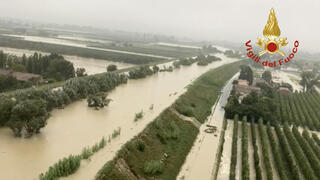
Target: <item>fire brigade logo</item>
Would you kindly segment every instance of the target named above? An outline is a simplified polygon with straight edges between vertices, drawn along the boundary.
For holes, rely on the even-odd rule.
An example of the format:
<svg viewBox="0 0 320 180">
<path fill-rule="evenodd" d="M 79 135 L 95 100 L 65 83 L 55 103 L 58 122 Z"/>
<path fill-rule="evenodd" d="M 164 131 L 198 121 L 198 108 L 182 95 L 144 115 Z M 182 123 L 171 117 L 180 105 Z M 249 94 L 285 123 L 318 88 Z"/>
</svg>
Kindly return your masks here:
<svg viewBox="0 0 320 180">
<path fill-rule="evenodd" d="M 245 44 L 246 49 L 247 53 L 247 57 L 257 63 L 261 62 L 262 67 L 263 66 L 274 67 L 285 65 L 284 64 L 292 61 L 294 57 L 298 50 L 299 43 L 300 42 L 296 40 L 293 44 L 294 46 L 291 51 L 290 53 L 289 51 L 287 57 L 285 57 L 287 55 L 282 51 L 279 49 L 288 45 L 287 38 L 285 37 L 280 37 L 281 32 L 280 31 L 274 9 L 273 8 L 270 10 L 269 17 L 267 23 L 264 28 L 263 33 L 263 34 L 265 38 L 258 37 L 257 40 L 256 45 L 257 45 L 261 48 L 263 48 L 263 50 L 256 54 L 255 53 L 252 45 L 251 44 L 251 40 L 247 41 Z M 267 53 L 273 55 L 274 54 L 278 54 L 282 56 L 284 58 L 277 60 L 266 60 L 266 58 L 270 58 L 270 56 L 266 56 L 261 59 L 260 57 Z M 263 60 L 262 62 L 259 60 Z"/>
<path fill-rule="evenodd" d="M 281 33 L 279 28 L 277 19 L 275 15 L 275 13 L 273 7 L 270 11 L 269 17 L 267 23 L 265 27 L 264 26 L 263 34 L 266 39 L 266 40 L 262 38 L 258 37 L 258 41 L 256 44 L 262 48 L 264 48 L 265 49 L 260 52 L 259 51 L 259 56 L 264 55 L 262 54 L 268 53 L 273 54 L 278 53 L 283 56 L 285 56 L 285 53 L 284 53 L 278 48 L 286 46 L 288 43 L 286 42 L 287 38 L 286 37 L 280 38 L 279 37 Z"/>
</svg>

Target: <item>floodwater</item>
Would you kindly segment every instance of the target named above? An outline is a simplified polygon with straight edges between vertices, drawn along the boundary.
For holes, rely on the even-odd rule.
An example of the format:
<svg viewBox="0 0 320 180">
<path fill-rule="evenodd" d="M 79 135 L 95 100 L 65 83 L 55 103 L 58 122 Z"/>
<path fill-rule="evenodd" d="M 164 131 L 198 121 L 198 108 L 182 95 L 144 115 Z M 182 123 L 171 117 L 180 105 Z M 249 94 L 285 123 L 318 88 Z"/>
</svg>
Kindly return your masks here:
<svg viewBox="0 0 320 180">
<path fill-rule="evenodd" d="M 93 42 L 106 43 L 110 43 L 113 41 L 104 40 L 96 39 L 88 38 L 77 36 L 71 36 L 61 35 L 56 36 L 61 39 L 72 40 L 80 41 L 89 42 Z"/>
<path fill-rule="evenodd" d="M 200 132 L 197 137 L 191 150 L 187 157 L 185 162 L 181 169 L 177 179 L 192 180 L 201 178 L 201 180 L 208 180 L 212 178 L 216 155 L 220 137 L 220 130 L 221 132 L 224 116 L 224 111 L 223 107 L 226 103 L 232 88 L 232 84 L 233 80 L 239 76 L 238 72 L 234 77 L 230 79 L 224 88 L 223 87 L 222 93 L 219 99 L 212 109 L 212 113 L 208 119 L 209 120 L 200 127 Z M 207 124 L 218 127 L 216 133 L 209 134 L 204 131 L 207 127 L 206 128 Z"/>
<path fill-rule="evenodd" d="M 221 54 L 219 56 L 224 60 L 215 62 L 205 67 L 198 66 L 194 64 L 188 67 L 182 67 L 171 72 L 162 72 L 140 80 L 131 80 L 126 84 L 121 85 L 109 93 L 109 97 L 113 100 L 108 107 L 98 111 L 88 108 L 85 100 L 78 101 L 62 109 L 53 111 L 47 125 L 40 134 L 29 139 L 14 138 L 12 132 L 7 128 L 1 128 L 0 131 L 0 179 L 11 180 L 32 179 L 37 178 L 39 174 L 46 171 L 50 165 L 52 165 L 60 159 L 71 154 L 78 154 L 86 146 L 90 146 L 97 142 L 104 136 L 108 138 L 116 128 L 121 128 L 121 136 L 113 140 L 103 149 L 96 154 L 92 156 L 91 160 L 82 162 L 81 167 L 78 172 L 68 179 L 87 180 L 93 179 L 98 170 L 102 167 L 104 163 L 112 159 L 123 144 L 139 133 L 167 107 L 171 105 L 176 99 L 180 95 L 184 92 L 186 86 L 200 75 L 212 68 L 236 61 L 237 59 L 228 58 Z M 144 113 L 144 117 L 140 121 L 134 122 L 135 113 L 140 112 L 142 109 Z M 151 110 L 149 109 L 151 105 L 155 107 Z"/>
<path fill-rule="evenodd" d="M 88 47 L 86 43 L 84 41 L 83 43 L 75 42 L 71 40 L 54 38 L 44 37 L 36 36 L 18 35 L 4 34 L 2 35 L 13 37 L 17 37 L 22 38 L 27 41 L 36 42 L 40 42 L 52 44 L 63 45 L 76 47 L 80 47 L 90 49 L 100 50 L 102 51 L 115 52 L 119 53 L 137 55 L 151 57 L 169 59 L 173 59 L 170 57 L 162 56 L 158 55 L 148 54 L 131 52 L 127 51 L 117 50 L 104 48 Z"/>
<path fill-rule="evenodd" d="M 295 74 L 283 71 L 275 70 L 276 71 L 272 71 L 273 81 L 276 82 L 280 82 L 278 83 L 284 82 L 288 83 L 292 85 L 294 91 L 299 91 L 300 93 L 303 89 L 299 82 L 301 79 L 301 77 Z"/>
<path fill-rule="evenodd" d="M 111 64 L 117 65 L 118 69 L 120 69 L 127 68 L 133 66 L 132 64 L 122 63 L 118 62 L 108 61 L 100 59 L 88 58 L 76 56 L 63 55 L 67 61 L 72 62 L 75 68 L 85 68 L 88 75 L 95 74 L 105 72 L 106 72 L 106 67 Z M 33 50 L 20 49 L 10 48 L 4 47 L 0 47 L 0 48 L 3 52 L 19 56 L 23 56 L 21 55 L 25 54 L 28 56 L 32 55 L 36 52 L 46 55 L 50 54 L 46 52 L 32 51 Z"/>
<path fill-rule="evenodd" d="M 78 47 L 86 47 L 86 44 L 84 43 L 74 42 L 70 40 L 61 39 L 46 37 L 36 36 L 18 35 L 7 34 L 3 34 L 3 35 L 13 37 L 18 37 L 23 39 L 27 41 L 37 42 L 41 42 L 53 44 L 64 45 Z"/>
<path fill-rule="evenodd" d="M 233 120 L 228 120 L 228 124 L 227 128 L 225 132 L 225 141 L 223 147 L 223 151 L 221 159 L 221 161 L 218 173 L 217 179 L 229 179 L 230 169 L 231 160 L 232 148 L 232 142 L 234 122 Z"/>
</svg>

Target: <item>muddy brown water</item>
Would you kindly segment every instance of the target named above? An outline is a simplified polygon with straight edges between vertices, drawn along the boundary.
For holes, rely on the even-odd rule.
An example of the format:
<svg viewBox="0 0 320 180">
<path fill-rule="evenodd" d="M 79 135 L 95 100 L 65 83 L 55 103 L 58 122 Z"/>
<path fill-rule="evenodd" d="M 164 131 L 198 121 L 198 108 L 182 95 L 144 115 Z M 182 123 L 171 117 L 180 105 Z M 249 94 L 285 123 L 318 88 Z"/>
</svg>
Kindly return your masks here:
<svg viewBox="0 0 320 180">
<path fill-rule="evenodd" d="M 9 180 L 36 179 L 40 173 L 45 172 L 51 164 L 52 165 L 60 159 L 71 154 L 78 154 L 86 146 L 90 146 L 99 141 L 103 136 L 108 137 L 117 128 L 121 127 L 121 135 L 92 157 L 91 161 L 82 162 L 81 167 L 70 179 L 93 179 L 94 176 L 104 163 L 112 159 L 123 144 L 143 130 L 147 124 L 151 122 L 162 111 L 173 103 L 179 95 L 185 91 L 185 87 L 192 81 L 205 72 L 212 68 L 215 68 L 223 64 L 233 62 L 237 60 L 228 58 L 220 54 L 223 61 L 213 63 L 204 67 L 198 66 L 195 64 L 189 67 L 182 67 L 171 72 L 164 72 L 139 80 L 130 80 L 127 84 L 121 85 L 109 93 L 109 98 L 113 99 L 109 106 L 99 111 L 88 108 L 85 100 L 78 101 L 62 109 L 53 111 L 46 127 L 42 129 L 40 134 L 28 139 L 15 138 L 9 128 L 0 128 L 0 179 Z M 144 113 L 144 117 L 137 122 L 134 122 L 135 113 L 140 112 L 142 109 Z M 153 110 L 148 109 L 153 104 Z"/>
<path fill-rule="evenodd" d="M 182 167 L 181 168 L 177 179 L 182 180 L 190 180 L 199 179 L 208 180 L 212 178 L 216 157 L 218 147 L 220 138 L 220 134 L 222 127 L 224 116 L 224 111 L 223 107 L 227 102 L 232 86 L 233 79 L 237 78 L 239 74 L 237 73 L 228 81 L 224 87 L 221 92 L 222 92 L 218 100 L 212 109 L 212 114 L 206 119 L 208 119 L 200 128 L 200 132 L 197 137 Z M 204 132 L 208 125 L 215 126 L 217 127 L 217 132 L 212 134 Z"/>
</svg>

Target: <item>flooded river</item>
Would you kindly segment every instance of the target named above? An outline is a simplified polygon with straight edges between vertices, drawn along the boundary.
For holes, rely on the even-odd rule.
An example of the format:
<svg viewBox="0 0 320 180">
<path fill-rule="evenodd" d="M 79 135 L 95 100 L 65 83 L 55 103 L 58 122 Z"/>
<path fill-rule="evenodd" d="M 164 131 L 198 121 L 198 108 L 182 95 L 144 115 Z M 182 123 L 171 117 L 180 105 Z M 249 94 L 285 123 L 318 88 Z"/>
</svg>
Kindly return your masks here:
<svg viewBox="0 0 320 180">
<path fill-rule="evenodd" d="M 12 132 L 7 128 L 0 128 L 0 179 L 10 180 L 35 179 L 41 172 L 45 172 L 48 168 L 60 159 L 69 155 L 80 153 L 83 147 L 92 145 L 97 142 L 104 136 L 108 137 L 117 128 L 121 127 L 121 135 L 92 157 L 92 160 L 83 163 L 77 173 L 70 177 L 70 179 L 82 179 L 86 180 L 93 179 L 94 176 L 104 163 L 112 159 L 123 144 L 143 130 L 147 124 L 151 122 L 157 115 L 167 107 L 172 104 L 179 95 L 184 92 L 186 86 L 193 80 L 208 70 L 236 60 L 228 58 L 223 55 L 219 55 L 223 61 L 213 63 L 205 67 L 198 66 L 195 64 L 189 67 L 182 67 L 171 72 L 164 72 L 139 80 L 131 80 L 126 84 L 118 86 L 116 89 L 109 93 L 109 98 L 113 99 L 109 106 L 99 111 L 88 108 L 85 100 L 79 101 L 72 104 L 61 110 L 54 110 L 48 121 L 48 125 L 42 130 L 41 134 L 28 139 L 14 138 Z M 134 122 L 135 113 L 140 112 L 142 109 L 144 113 L 144 117 L 137 122 Z M 148 109 L 153 104 L 153 110 Z"/>
<path fill-rule="evenodd" d="M 117 65 L 118 69 L 128 68 L 129 67 L 133 66 L 132 64 L 122 63 L 110 61 L 108 61 L 100 59 L 89 58 L 74 56 L 62 55 L 66 58 L 65 59 L 74 64 L 75 69 L 78 68 L 85 68 L 87 73 L 90 75 L 93 74 L 99 73 L 106 72 L 106 67 L 111 64 L 113 64 Z M 32 55 L 36 52 L 44 54 L 48 54 L 47 52 L 31 51 L 33 50 L 19 49 L 3 47 L 0 47 L 0 48 L 3 52 L 19 56 L 23 56 L 21 55 L 25 54 L 28 56 Z"/>
</svg>

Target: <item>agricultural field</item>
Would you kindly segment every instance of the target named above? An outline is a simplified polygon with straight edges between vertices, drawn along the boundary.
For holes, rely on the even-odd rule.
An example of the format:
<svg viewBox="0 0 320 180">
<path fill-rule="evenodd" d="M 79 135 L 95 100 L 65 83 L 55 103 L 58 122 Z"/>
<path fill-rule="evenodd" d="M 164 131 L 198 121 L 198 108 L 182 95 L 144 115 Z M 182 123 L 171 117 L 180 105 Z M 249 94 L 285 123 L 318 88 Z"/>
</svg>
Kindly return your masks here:
<svg viewBox="0 0 320 180">
<path fill-rule="evenodd" d="M 320 115 L 318 111 L 320 103 L 320 95 L 315 92 L 308 92 L 306 93 L 293 93 L 286 96 L 277 94 L 275 98 L 278 104 L 276 112 L 280 118 L 275 121 L 270 121 L 261 119 L 250 119 L 246 116 L 235 115 L 233 120 L 228 120 L 227 123 L 223 152 L 220 157 L 220 162 L 218 176 L 214 179 L 266 179 L 270 180 L 275 179 L 320 179 L 320 153 L 319 124 Z"/>
</svg>

